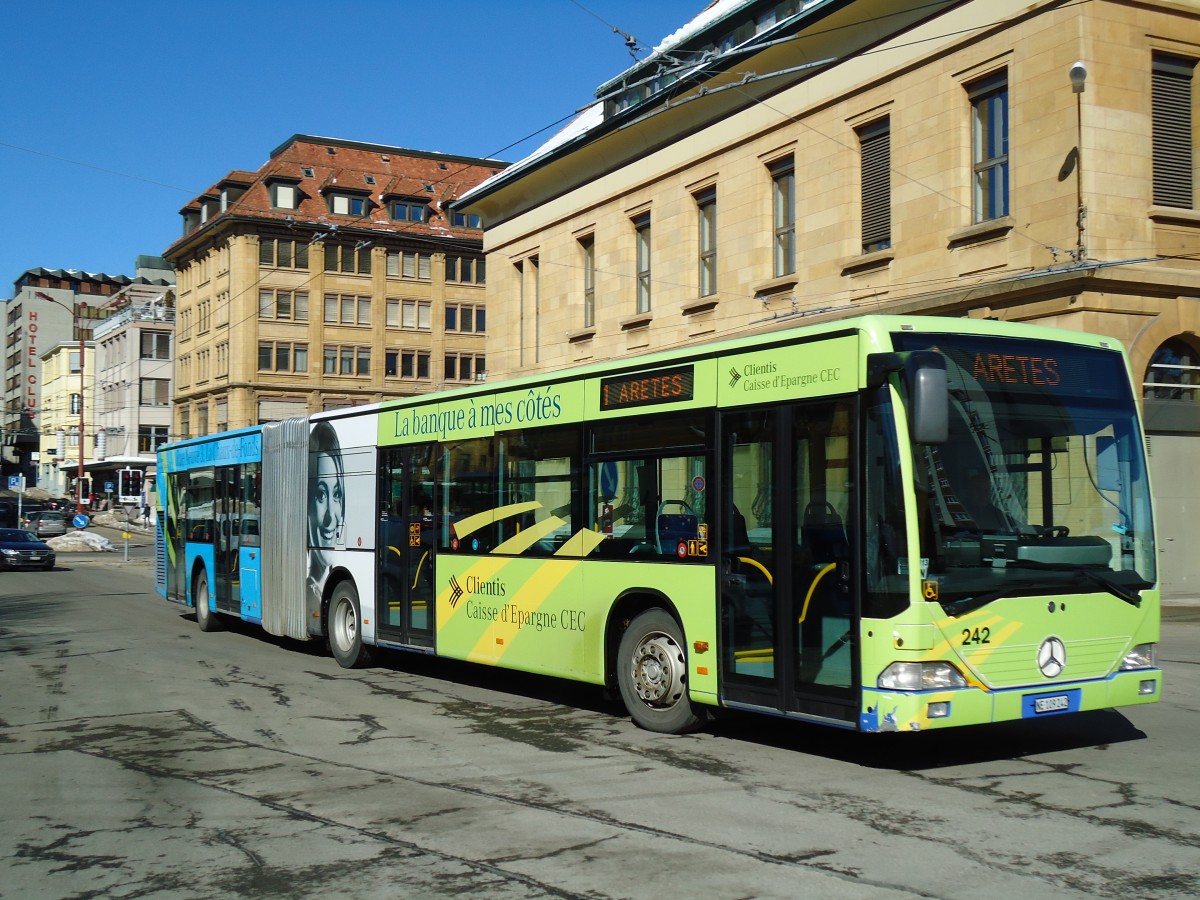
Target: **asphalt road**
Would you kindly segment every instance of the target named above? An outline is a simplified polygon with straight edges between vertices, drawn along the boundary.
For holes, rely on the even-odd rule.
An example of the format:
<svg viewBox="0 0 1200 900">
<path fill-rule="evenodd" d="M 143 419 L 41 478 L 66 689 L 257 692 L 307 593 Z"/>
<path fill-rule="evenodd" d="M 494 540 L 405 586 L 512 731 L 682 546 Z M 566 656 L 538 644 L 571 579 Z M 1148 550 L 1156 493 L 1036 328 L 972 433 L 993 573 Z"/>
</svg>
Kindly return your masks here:
<svg viewBox="0 0 1200 900">
<path fill-rule="evenodd" d="M 369 670 L 343 671 L 317 646 L 270 638 L 250 626 L 202 635 L 190 615 L 152 593 L 149 546 L 143 537 L 131 551 L 63 557 L 56 572 L 0 573 L 0 897 L 675 897 L 1191 898 L 1200 893 L 1200 781 L 1195 772 L 1200 715 L 1200 609 L 1174 607 L 1164 627 L 1165 699 L 1155 706 L 939 734 L 854 735 L 760 717 L 728 716 L 701 734 L 673 738 L 640 731 L 597 689 L 397 653 Z"/>
</svg>

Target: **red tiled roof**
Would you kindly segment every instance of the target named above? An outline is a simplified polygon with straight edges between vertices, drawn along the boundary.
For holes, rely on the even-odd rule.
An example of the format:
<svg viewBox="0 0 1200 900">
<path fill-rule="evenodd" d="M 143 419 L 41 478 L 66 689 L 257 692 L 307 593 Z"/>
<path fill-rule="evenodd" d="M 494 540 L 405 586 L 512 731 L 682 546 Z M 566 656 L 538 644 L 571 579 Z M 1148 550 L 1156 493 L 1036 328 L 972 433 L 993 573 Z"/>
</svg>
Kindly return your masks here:
<svg viewBox="0 0 1200 900">
<path fill-rule="evenodd" d="M 446 206 L 453 200 L 509 164 L 503 162 L 301 135 L 295 135 L 272 153 L 272 157 L 255 172 L 235 170 L 184 207 L 181 212 L 198 209 L 202 198 L 219 196 L 221 185 L 232 183 L 250 184 L 243 194 L 199 228 L 174 243 L 172 248 L 228 217 L 253 218 L 324 225 L 335 224 L 350 228 L 398 232 L 435 237 L 479 239 L 480 229 L 453 228 Z M 430 219 L 424 223 L 394 222 L 388 218 L 386 197 L 417 197 L 430 205 Z M 368 192 L 372 202 L 366 216 L 337 215 L 329 212 L 328 193 L 340 187 L 359 195 Z M 298 185 L 298 207 L 292 210 L 271 208 L 270 184 L 272 177 L 283 178 Z M 374 175 L 375 185 L 367 184 L 363 175 Z"/>
</svg>

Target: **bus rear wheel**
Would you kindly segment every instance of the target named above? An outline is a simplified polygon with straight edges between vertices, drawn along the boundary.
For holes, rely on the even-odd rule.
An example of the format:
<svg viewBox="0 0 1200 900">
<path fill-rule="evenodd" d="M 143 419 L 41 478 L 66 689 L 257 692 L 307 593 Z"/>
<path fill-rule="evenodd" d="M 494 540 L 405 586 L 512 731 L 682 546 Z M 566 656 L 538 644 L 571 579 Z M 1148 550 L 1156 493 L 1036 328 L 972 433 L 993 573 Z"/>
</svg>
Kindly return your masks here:
<svg viewBox="0 0 1200 900">
<path fill-rule="evenodd" d="M 200 630 L 207 633 L 221 630 L 222 625 L 218 615 L 210 609 L 210 595 L 206 570 L 201 570 L 197 576 L 193 592 L 193 596 L 197 620 Z"/>
<path fill-rule="evenodd" d="M 329 604 L 327 632 L 328 643 L 331 654 L 342 668 L 355 668 L 369 665 L 371 658 L 370 648 L 362 642 L 360 604 L 356 588 L 351 581 L 342 581 L 334 588 Z"/>
<path fill-rule="evenodd" d="M 618 681 L 622 699 L 635 724 L 647 730 L 664 733 L 684 733 L 695 729 L 704 723 L 705 717 L 694 709 L 688 697 L 687 670 L 687 655 L 681 628 L 674 618 L 664 610 L 655 608 L 645 611 L 634 618 L 622 636 L 617 653 Z"/>
</svg>

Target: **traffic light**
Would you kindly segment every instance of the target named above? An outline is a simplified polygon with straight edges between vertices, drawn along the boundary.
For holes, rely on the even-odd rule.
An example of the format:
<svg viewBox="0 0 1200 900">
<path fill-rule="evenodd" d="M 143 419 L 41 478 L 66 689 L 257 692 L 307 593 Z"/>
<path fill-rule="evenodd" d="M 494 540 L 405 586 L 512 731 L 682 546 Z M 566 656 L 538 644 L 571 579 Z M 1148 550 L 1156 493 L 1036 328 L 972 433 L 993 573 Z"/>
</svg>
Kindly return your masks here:
<svg viewBox="0 0 1200 900">
<path fill-rule="evenodd" d="M 78 479 L 78 498 L 80 503 L 87 504 L 91 503 L 91 490 L 90 479 Z"/>
<path fill-rule="evenodd" d="M 119 470 L 118 497 L 119 502 L 129 502 L 133 500 L 140 500 L 142 491 L 143 472 L 140 470 L 128 469 Z"/>
</svg>

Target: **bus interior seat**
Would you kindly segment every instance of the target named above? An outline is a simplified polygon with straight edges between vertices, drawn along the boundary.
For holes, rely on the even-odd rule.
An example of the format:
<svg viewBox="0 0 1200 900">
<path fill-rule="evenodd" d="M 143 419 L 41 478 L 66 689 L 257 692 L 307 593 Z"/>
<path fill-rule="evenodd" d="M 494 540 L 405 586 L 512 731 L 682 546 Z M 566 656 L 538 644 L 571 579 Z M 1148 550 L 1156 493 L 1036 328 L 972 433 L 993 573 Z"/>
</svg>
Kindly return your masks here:
<svg viewBox="0 0 1200 900">
<path fill-rule="evenodd" d="M 699 532 L 698 518 L 687 504 L 682 501 L 665 500 L 660 503 L 657 510 L 655 535 L 657 552 L 661 555 L 675 555 L 679 543 L 698 538 Z M 681 509 L 681 512 L 667 512 L 667 509 Z"/>
<path fill-rule="evenodd" d="M 839 562 L 849 559 L 849 545 L 843 521 L 831 503 L 827 501 L 812 501 L 805 507 L 801 527 L 801 536 L 802 546 L 810 552 L 814 561 L 818 563 Z"/>
</svg>

